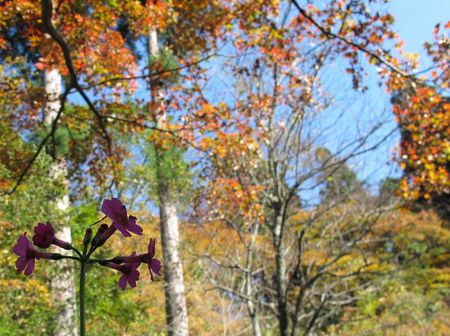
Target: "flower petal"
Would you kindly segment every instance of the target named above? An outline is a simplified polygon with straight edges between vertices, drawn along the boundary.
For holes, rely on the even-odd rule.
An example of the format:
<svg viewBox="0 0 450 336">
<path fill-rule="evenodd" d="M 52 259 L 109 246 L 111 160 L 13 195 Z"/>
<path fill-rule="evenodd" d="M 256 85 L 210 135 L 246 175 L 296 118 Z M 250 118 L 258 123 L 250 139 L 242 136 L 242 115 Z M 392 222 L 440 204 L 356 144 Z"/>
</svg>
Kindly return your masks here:
<svg viewBox="0 0 450 336">
<path fill-rule="evenodd" d="M 136 280 L 132 279 L 128 279 L 128 283 L 129 283 L 131 288 L 135 288 L 136 286 Z"/>
<path fill-rule="evenodd" d="M 143 233 L 143 228 L 136 224 L 137 218 L 133 216 L 130 215 L 128 219 L 127 226 L 127 230 L 138 235 L 142 235 Z"/>
<path fill-rule="evenodd" d="M 16 268 L 19 273 L 23 271 L 27 265 L 27 258 L 25 256 L 21 256 L 21 257 L 17 259 L 16 264 Z"/>
<path fill-rule="evenodd" d="M 102 210 L 105 214 L 107 216 L 112 220 L 115 221 L 119 218 L 116 217 L 121 214 L 121 213 L 125 211 L 125 216 L 126 214 L 126 209 L 122 204 L 120 200 L 116 198 L 112 198 L 111 200 L 105 199 L 102 204 Z"/>
<path fill-rule="evenodd" d="M 123 290 L 127 289 L 126 288 L 127 279 L 125 275 L 122 275 L 119 280 L 119 287 Z"/>
<path fill-rule="evenodd" d="M 131 264 L 132 268 L 137 269 L 143 261 L 141 260 L 143 259 L 142 256 L 138 256 L 134 250 L 130 256 L 126 257 L 125 262 L 125 263 L 130 264 Z"/>
<path fill-rule="evenodd" d="M 34 230 L 35 234 L 42 235 L 54 235 L 55 233 L 54 229 L 51 223 L 45 223 L 47 224 L 42 223 L 38 223 L 37 226 L 34 227 Z"/>
<path fill-rule="evenodd" d="M 16 245 L 13 248 L 14 253 L 15 253 L 20 256 L 24 256 L 26 254 L 28 245 L 26 235 L 25 237 L 25 234 L 18 237 Z"/>
<path fill-rule="evenodd" d="M 28 251 L 29 250 L 35 250 L 35 248 L 33 244 L 29 239 L 25 237 L 27 246 Z"/>
<path fill-rule="evenodd" d="M 131 237 L 131 235 L 126 229 L 120 222 L 114 221 L 112 224 L 117 230 L 121 232 L 124 237 Z"/>
<path fill-rule="evenodd" d="M 36 235 L 31 239 L 33 239 L 33 243 L 37 246 L 41 248 L 47 248 L 51 245 L 52 241 L 52 237 L 47 236 L 43 235 Z"/>
<path fill-rule="evenodd" d="M 148 248 L 148 252 L 150 259 L 154 257 L 155 253 L 155 251 L 156 239 L 152 239 L 151 237 L 149 243 Z"/>
<path fill-rule="evenodd" d="M 135 288 L 136 287 L 136 283 L 139 278 L 140 274 L 139 271 L 135 270 L 128 275 L 127 279 L 129 284 L 130 284 L 131 288 Z"/>
<path fill-rule="evenodd" d="M 45 224 L 41 223 L 38 223 L 34 228 L 35 235 L 36 234 L 43 234 L 45 231 Z"/>
<path fill-rule="evenodd" d="M 160 274 L 161 268 L 161 264 L 159 260 L 157 259 L 152 259 L 149 265 L 149 268 L 159 276 L 161 276 L 161 272 Z"/>
<path fill-rule="evenodd" d="M 51 223 L 47 223 L 46 225 L 46 229 L 48 233 L 53 234 L 55 234 L 55 231 Z"/>
<path fill-rule="evenodd" d="M 140 276 L 140 272 L 136 269 L 134 269 L 130 274 L 129 276 L 133 278 L 135 281 L 139 280 Z"/>
<path fill-rule="evenodd" d="M 33 271 L 35 267 L 35 260 L 33 257 L 32 259 L 28 259 L 27 265 L 24 273 L 26 276 L 30 275 Z"/>
</svg>

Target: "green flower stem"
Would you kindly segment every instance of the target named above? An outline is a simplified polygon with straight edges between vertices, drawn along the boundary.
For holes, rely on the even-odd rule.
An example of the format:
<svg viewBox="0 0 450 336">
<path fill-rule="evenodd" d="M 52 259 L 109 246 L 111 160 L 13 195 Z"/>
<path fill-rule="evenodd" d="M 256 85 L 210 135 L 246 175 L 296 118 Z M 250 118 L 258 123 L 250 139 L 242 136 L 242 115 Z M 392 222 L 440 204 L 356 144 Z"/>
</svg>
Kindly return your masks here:
<svg viewBox="0 0 450 336">
<path fill-rule="evenodd" d="M 68 259 L 72 260 L 81 261 L 81 258 L 73 256 L 59 255 L 61 254 L 54 253 L 56 254 L 51 254 L 49 258 L 47 259 L 52 260 L 57 260 Z"/>
<path fill-rule="evenodd" d="M 107 218 L 107 216 L 104 216 L 103 218 L 90 225 L 91 226 L 93 226 L 103 221 L 103 220 Z"/>
<path fill-rule="evenodd" d="M 89 244 L 84 244 L 83 251 L 80 262 L 81 262 L 80 277 L 80 295 L 79 293 L 80 299 L 80 336 L 86 336 L 86 319 L 85 296 L 85 285 L 87 266 L 89 262 L 88 245 Z M 86 232 L 85 237 L 88 233 L 89 228 Z"/>
<path fill-rule="evenodd" d="M 89 259 L 88 263 L 97 263 L 101 265 L 103 265 L 109 262 L 120 264 L 125 263 L 125 261 L 126 257 L 114 257 L 116 258 L 106 259 L 94 259 L 96 258 Z"/>
<path fill-rule="evenodd" d="M 79 257 L 80 258 L 82 258 L 82 255 L 75 247 L 71 246 L 71 250 L 75 252 Z"/>
<path fill-rule="evenodd" d="M 85 336 L 86 334 L 86 324 L 85 305 L 85 284 L 86 268 L 87 264 L 85 260 L 81 260 L 80 281 L 80 336 Z"/>
</svg>

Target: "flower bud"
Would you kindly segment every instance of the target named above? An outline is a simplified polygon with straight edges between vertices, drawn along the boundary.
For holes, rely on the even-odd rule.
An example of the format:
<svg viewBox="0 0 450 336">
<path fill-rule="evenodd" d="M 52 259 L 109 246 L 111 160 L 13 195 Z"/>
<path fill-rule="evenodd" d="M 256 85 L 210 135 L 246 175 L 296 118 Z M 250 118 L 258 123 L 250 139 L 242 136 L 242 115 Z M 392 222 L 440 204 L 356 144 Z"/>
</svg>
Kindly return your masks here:
<svg viewBox="0 0 450 336">
<path fill-rule="evenodd" d="M 108 225 L 106 224 L 101 224 L 101 225 L 97 231 L 95 236 L 94 237 L 92 241 L 92 245 L 95 246 L 101 246 L 100 242 L 101 244 L 102 237 L 105 232 L 108 228 Z"/>
<path fill-rule="evenodd" d="M 89 228 L 85 231 L 85 235 L 83 241 L 83 246 L 86 248 L 88 246 L 92 239 L 92 230 L 93 229 Z"/>
</svg>

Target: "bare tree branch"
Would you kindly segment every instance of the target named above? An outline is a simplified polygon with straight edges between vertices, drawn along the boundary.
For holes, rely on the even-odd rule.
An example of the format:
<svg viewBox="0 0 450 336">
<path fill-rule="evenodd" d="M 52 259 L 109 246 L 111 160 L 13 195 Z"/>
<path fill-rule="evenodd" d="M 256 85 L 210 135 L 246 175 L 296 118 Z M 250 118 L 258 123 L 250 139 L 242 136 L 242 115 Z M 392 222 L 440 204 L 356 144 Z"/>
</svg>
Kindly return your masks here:
<svg viewBox="0 0 450 336">
<path fill-rule="evenodd" d="M 5 194 L 12 195 L 23 181 L 26 175 L 44 148 L 45 145 L 49 139 L 53 138 L 57 128 L 57 124 L 64 110 L 66 100 L 71 88 L 70 85 L 64 92 L 61 96 L 60 101 L 61 99 L 61 106 L 52 122 L 50 131 L 41 141 L 37 149 L 31 158 L 28 162 L 26 166 L 19 175 L 12 189 Z"/>
<path fill-rule="evenodd" d="M 178 72 L 182 70 L 187 69 L 206 61 L 212 58 L 217 55 L 217 53 L 213 53 L 194 62 L 191 62 L 182 66 L 151 72 L 147 74 L 137 76 L 119 77 L 121 76 L 114 77 L 90 84 L 82 87 L 82 89 L 90 89 L 94 87 L 98 86 L 112 82 L 123 81 L 142 79 L 147 79 L 152 77 L 156 77 L 174 72 Z"/>
<path fill-rule="evenodd" d="M 291 0 L 291 1 L 303 17 L 304 17 L 308 20 L 317 28 L 327 37 L 332 39 L 336 39 L 341 41 L 348 45 L 353 47 L 375 59 L 380 63 L 385 65 L 391 70 L 406 78 L 412 77 L 414 75 L 406 73 L 385 59 L 373 52 L 364 47 L 332 32 L 327 30 L 323 27 L 310 15 L 300 6 L 296 0 Z"/>
<path fill-rule="evenodd" d="M 111 151 L 111 141 L 101 115 L 93 103 L 82 88 L 78 81 L 76 72 L 73 64 L 69 46 L 63 38 L 57 31 L 53 25 L 52 21 L 53 5 L 52 0 L 42 0 L 41 12 L 44 29 L 53 39 L 58 44 L 62 50 L 67 69 L 68 69 L 70 78 L 70 87 L 76 89 L 82 97 L 96 117 L 103 134 L 107 142 L 109 150 Z"/>
</svg>

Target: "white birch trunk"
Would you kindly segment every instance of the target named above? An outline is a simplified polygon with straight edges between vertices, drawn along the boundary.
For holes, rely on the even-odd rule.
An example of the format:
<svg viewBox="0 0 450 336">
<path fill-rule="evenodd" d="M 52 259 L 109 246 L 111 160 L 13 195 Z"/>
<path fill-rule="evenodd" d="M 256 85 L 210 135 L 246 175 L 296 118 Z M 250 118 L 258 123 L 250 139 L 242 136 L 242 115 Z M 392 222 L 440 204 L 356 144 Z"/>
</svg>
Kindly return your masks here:
<svg viewBox="0 0 450 336">
<path fill-rule="evenodd" d="M 76 308 L 76 290 L 75 286 L 73 264 L 67 260 L 61 260 L 56 263 L 57 268 L 55 277 L 52 280 L 52 296 L 58 310 L 56 317 L 56 326 L 54 336 L 76 336 L 78 333 L 77 329 Z M 44 71 L 44 81 L 46 97 L 47 99 L 44 110 L 44 122 L 49 126 L 56 117 L 61 106 L 60 97 L 62 90 L 62 79 L 58 69 L 52 69 Z M 55 205 L 61 213 L 66 212 L 69 206 L 67 171 L 67 166 L 65 158 L 56 158 L 51 168 L 50 174 L 56 179 L 64 178 L 64 194 L 61 199 L 55 200 Z M 70 227 L 66 225 L 64 218 L 62 226 L 56 226 L 57 236 L 61 239 L 70 243 L 72 242 Z M 64 250 L 58 248 L 58 253 L 72 255 L 72 252 Z"/>
<path fill-rule="evenodd" d="M 163 258 L 163 266 L 162 270 L 164 277 L 164 282 L 166 302 L 166 313 L 169 336 L 184 336 L 189 334 L 187 309 L 186 305 L 183 270 L 178 248 L 180 239 L 179 234 L 179 227 L 176 203 L 171 192 L 169 184 L 162 170 L 161 161 L 164 153 L 160 148 L 156 148 L 157 172 L 161 235 Z M 157 57 L 159 54 L 157 31 L 152 31 L 149 36 L 148 46 L 149 56 Z M 163 108 L 153 112 L 155 117 L 155 121 L 158 128 L 163 129 L 166 127 L 166 116 Z M 160 106 L 163 104 L 163 94 L 156 84 L 151 87 L 152 101 Z"/>
<path fill-rule="evenodd" d="M 259 230 L 259 222 L 253 223 L 253 230 L 250 243 L 246 248 L 247 249 L 246 256 L 246 262 L 245 269 L 246 267 L 245 280 L 245 295 L 249 298 L 247 301 L 247 307 L 252 324 L 253 336 L 262 336 L 259 319 L 259 313 L 257 307 L 253 301 L 253 295 L 254 290 L 253 283 L 253 251 L 258 234 Z"/>
</svg>

